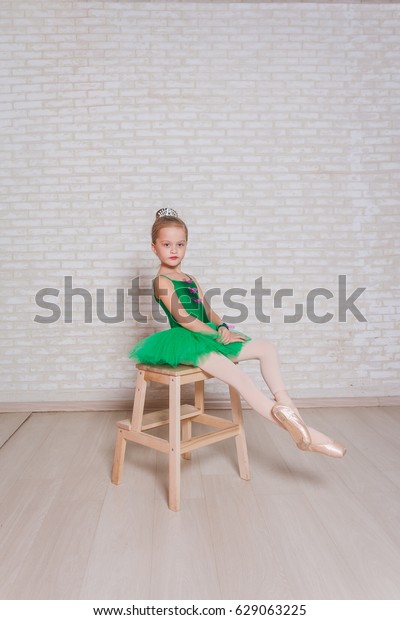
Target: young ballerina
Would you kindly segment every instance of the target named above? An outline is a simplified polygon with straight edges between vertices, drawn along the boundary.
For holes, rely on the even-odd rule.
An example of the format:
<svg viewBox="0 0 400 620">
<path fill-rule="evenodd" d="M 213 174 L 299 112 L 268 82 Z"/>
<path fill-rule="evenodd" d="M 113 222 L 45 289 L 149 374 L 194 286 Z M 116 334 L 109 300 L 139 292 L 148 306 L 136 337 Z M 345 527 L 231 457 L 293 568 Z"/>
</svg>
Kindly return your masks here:
<svg viewBox="0 0 400 620">
<path fill-rule="evenodd" d="M 254 339 L 238 331 L 231 330 L 212 309 L 205 297 L 197 280 L 180 269 L 186 252 L 188 237 L 187 227 L 174 209 L 165 208 L 157 211 L 152 230 L 152 250 L 160 260 L 159 270 L 153 281 L 154 296 L 168 317 L 170 328 L 153 334 L 138 341 L 130 352 L 129 357 L 137 362 L 175 366 L 182 364 L 198 366 L 208 373 L 228 384 L 234 386 L 254 410 L 289 433 L 299 449 L 338 458 L 344 456 L 346 448 L 305 423 L 286 390 L 281 374 L 276 347 L 273 343 L 263 339 Z M 261 373 L 274 398 L 268 398 L 235 362 L 256 359 L 260 361 Z"/>
</svg>

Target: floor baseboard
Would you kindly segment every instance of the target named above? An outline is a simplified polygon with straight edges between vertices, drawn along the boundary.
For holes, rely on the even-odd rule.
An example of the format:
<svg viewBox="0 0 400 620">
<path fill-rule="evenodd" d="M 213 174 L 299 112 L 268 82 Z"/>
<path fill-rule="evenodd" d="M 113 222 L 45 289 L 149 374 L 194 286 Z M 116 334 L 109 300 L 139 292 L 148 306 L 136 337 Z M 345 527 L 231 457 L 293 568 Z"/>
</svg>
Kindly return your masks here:
<svg viewBox="0 0 400 620">
<path fill-rule="evenodd" d="M 0 413 L 45 412 L 74 411 L 97 411 L 101 412 L 112 411 L 132 411 L 133 401 L 121 400 L 100 401 L 58 401 L 36 402 L 0 402 Z M 304 408 L 352 407 L 393 406 L 400 406 L 400 396 L 380 396 L 378 397 L 353 397 L 301 398 L 295 399 L 296 404 L 299 409 Z M 207 409 L 230 409 L 230 402 L 228 399 L 206 400 L 205 405 Z M 149 403 L 146 403 L 146 410 L 154 410 L 167 406 L 167 401 L 151 401 L 149 398 Z M 243 409 L 250 409 L 246 402 L 242 400 L 242 405 Z"/>
</svg>

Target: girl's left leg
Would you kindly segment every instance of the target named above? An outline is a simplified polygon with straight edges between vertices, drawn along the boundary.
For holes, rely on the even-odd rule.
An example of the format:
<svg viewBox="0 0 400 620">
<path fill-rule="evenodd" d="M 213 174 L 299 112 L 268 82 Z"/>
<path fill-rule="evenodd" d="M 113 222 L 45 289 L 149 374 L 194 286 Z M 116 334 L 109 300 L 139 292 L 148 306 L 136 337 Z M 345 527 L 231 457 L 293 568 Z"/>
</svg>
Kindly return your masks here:
<svg viewBox="0 0 400 620">
<path fill-rule="evenodd" d="M 259 359 L 260 363 L 261 373 L 272 394 L 277 402 L 291 407 L 296 411 L 301 419 L 305 422 L 298 411 L 286 390 L 281 372 L 280 367 L 277 349 L 273 342 L 262 339 L 255 339 L 244 343 L 240 352 L 232 361 L 236 362 L 253 359 Z M 307 425 L 313 443 L 322 444 L 332 441 L 329 437 L 315 429 Z"/>
<path fill-rule="evenodd" d="M 244 343 L 240 352 L 232 361 L 236 362 L 253 359 L 259 359 L 260 365 L 262 375 L 271 392 L 274 396 L 278 392 L 286 390 L 280 368 L 278 354 L 276 347 L 272 342 L 262 339 L 255 339 Z"/>
</svg>

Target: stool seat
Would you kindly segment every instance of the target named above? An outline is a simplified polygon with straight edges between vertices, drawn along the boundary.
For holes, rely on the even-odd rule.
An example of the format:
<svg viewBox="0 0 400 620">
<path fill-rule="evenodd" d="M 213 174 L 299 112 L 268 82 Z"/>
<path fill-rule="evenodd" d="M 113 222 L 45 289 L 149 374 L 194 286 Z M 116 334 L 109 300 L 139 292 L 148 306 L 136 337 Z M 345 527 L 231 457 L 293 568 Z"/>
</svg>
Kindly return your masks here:
<svg viewBox="0 0 400 620">
<path fill-rule="evenodd" d="M 232 413 L 231 420 L 207 414 L 204 409 L 204 382 L 214 376 L 195 366 L 181 365 L 176 367 L 138 363 L 132 418 L 117 422 L 117 435 L 111 481 L 116 485 L 121 484 L 126 445 L 127 440 L 169 454 L 169 508 L 174 511 L 180 511 L 180 458 L 190 459 L 192 450 L 229 438 L 235 437 L 240 477 L 246 480 L 250 479 L 247 449 L 239 391 L 229 384 Z M 143 414 L 148 383 L 153 382 L 169 385 L 169 407 Z M 194 383 L 194 405 L 188 404 L 181 405 L 181 386 L 189 383 Z M 147 432 L 151 429 L 169 424 L 169 433 L 168 440 L 157 437 Z M 192 423 L 202 424 L 216 429 L 216 430 L 192 437 Z"/>
</svg>

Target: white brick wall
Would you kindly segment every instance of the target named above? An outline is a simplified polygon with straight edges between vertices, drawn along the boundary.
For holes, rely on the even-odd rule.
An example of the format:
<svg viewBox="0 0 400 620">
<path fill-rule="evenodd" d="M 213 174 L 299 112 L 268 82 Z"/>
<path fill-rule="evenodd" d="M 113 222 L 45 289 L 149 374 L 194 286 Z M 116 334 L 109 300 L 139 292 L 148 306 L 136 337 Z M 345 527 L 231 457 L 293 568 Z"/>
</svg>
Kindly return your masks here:
<svg viewBox="0 0 400 620">
<path fill-rule="evenodd" d="M 294 397 L 399 395 L 399 124 L 400 10 L 395 4 L 152 2 L 3 0 L 0 7 L 1 225 L 1 401 L 23 401 L 131 398 L 134 382 L 134 365 L 127 355 L 136 340 L 162 328 L 152 317 L 147 325 L 132 320 L 127 292 L 136 275 L 147 288 L 159 265 L 150 249 L 150 230 L 156 209 L 168 204 L 176 208 L 188 224 L 190 237 L 183 270 L 198 276 L 203 289 L 241 287 L 247 290 L 248 319 L 239 328 L 254 337 L 276 341 L 287 385 Z M 73 323 L 63 321 L 64 276 L 72 276 L 73 286 L 87 289 L 95 300 L 96 289 L 105 289 L 107 313 L 114 314 L 117 289 L 125 289 L 125 321 L 107 325 L 94 314 L 92 325 L 84 323 L 83 301 L 74 301 Z M 318 325 L 305 318 L 296 323 L 284 323 L 282 319 L 316 287 L 330 288 L 335 298 L 317 303 L 317 312 L 332 311 L 334 319 Z M 369 322 L 361 323 L 349 314 L 346 322 L 337 321 L 337 287 L 339 274 L 347 275 L 349 293 L 360 286 L 367 289 L 356 303 Z M 294 297 L 285 299 L 283 309 L 273 309 L 270 296 L 264 300 L 263 311 L 272 316 L 269 324 L 258 321 L 251 291 L 260 276 L 266 289 L 294 288 Z M 48 326 L 34 321 L 35 315 L 50 315 L 35 303 L 35 293 L 48 286 L 60 290 L 59 298 L 46 298 L 61 307 L 61 320 Z M 240 365 L 264 386 L 256 360 Z M 214 380 L 207 392 L 226 398 L 227 387 Z M 147 298 L 139 304 L 143 314 L 150 314 L 151 303 Z M 218 314 L 225 312 L 221 297 L 213 303 Z"/>
</svg>

